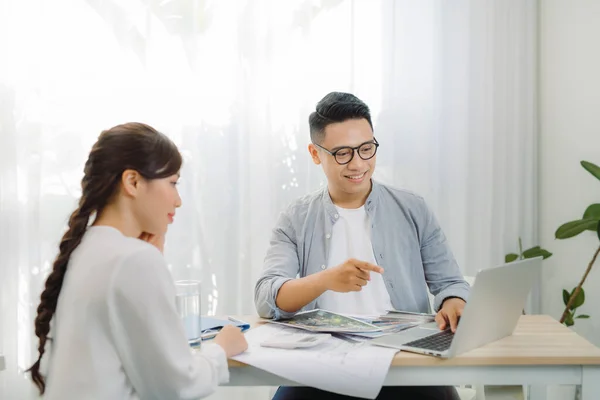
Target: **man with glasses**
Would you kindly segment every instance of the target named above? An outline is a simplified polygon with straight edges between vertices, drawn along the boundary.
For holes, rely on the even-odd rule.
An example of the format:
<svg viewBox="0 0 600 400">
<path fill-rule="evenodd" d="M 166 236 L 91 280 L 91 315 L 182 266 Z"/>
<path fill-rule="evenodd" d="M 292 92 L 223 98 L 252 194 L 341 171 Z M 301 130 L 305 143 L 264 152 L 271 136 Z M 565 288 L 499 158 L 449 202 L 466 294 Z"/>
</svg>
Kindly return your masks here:
<svg viewBox="0 0 600 400">
<path fill-rule="evenodd" d="M 255 287 L 255 303 L 260 317 L 278 319 L 291 317 L 298 312 L 317 308 L 344 314 L 370 316 L 385 314 L 390 309 L 418 312 L 429 312 L 428 288 L 435 297 L 434 306 L 439 327 L 455 330 L 469 291 L 438 222 L 421 197 L 413 193 L 378 183 L 372 179 L 379 144 L 374 136 L 369 107 L 352 94 L 333 92 L 322 98 L 309 118 L 311 141 L 308 150 L 314 163 L 322 166 L 327 179 L 327 187 L 298 200 L 281 214 L 274 230 L 264 264 L 264 270 Z M 456 399 L 456 391 L 449 387 L 384 387 L 377 399 Z M 280 387 L 274 399 L 281 400 L 312 398 L 348 398 L 312 388 Z"/>
</svg>

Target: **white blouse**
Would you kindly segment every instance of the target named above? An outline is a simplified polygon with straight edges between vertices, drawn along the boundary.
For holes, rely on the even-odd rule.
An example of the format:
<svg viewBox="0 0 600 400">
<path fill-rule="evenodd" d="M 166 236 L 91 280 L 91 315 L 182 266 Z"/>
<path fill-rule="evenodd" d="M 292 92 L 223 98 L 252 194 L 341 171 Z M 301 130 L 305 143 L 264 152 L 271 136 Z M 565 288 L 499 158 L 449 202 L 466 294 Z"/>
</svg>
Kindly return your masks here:
<svg viewBox="0 0 600 400">
<path fill-rule="evenodd" d="M 127 399 L 197 399 L 211 394 L 218 384 L 227 382 L 229 377 L 225 351 L 217 344 L 203 344 L 201 352 L 193 353 L 188 345 L 183 325 L 175 309 L 175 289 L 162 254 L 153 246 L 135 238 L 126 237 L 115 228 L 103 226 L 93 226 L 87 230 L 80 245 L 72 254 L 60 294 L 50 334 L 54 341 L 47 343 L 47 385 L 45 399 Z"/>
</svg>

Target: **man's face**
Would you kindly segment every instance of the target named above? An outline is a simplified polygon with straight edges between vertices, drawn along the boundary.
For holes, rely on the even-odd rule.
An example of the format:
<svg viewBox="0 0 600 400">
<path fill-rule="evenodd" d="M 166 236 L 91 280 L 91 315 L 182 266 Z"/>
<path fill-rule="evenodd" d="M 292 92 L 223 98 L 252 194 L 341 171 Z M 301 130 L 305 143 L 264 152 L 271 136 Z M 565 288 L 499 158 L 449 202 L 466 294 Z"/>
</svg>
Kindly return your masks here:
<svg viewBox="0 0 600 400">
<path fill-rule="evenodd" d="M 371 186 L 371 177 L 375 169 L 376 161 L 376 155 L 369 159 L 365 160 L 358 155 L 359 151 L 364 158 L 370 157 L 375 150 L 373 131 L 370 125 L 366 119 L 351 119 L 346 121 L 328 125 L 325 129 L 325 138 L 319 145 L 332 153 L 343 147 L 357 147 L 363 145 L 360 150 L 343 149 L 337 152 L 337 159 L 343 162 L 352 157 L 350 162 L 341 165 L 337 162 L 336 158 L 314 144 L 309 144 L 309 151 L 314 162 L 322 165 L 331 190 L 337 193 L 356 194 L 369 193 Z"/>
</svg>

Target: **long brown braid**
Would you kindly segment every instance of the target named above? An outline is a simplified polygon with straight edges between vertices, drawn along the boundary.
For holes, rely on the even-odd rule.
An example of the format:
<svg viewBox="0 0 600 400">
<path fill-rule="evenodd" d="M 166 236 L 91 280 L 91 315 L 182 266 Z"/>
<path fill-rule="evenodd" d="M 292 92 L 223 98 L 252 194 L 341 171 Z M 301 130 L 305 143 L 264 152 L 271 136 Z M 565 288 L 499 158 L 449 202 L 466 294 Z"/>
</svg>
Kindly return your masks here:
<svg viewBox="0 0 600 400">
<path fill-rule="evenodd" d="M 158 179 L 168 177 L 177 173 L 181 167 L 182 159 L 178 149 L 171 140 L 148 125 L 137 123 L 126 123 L 102 132 L 92 149 L 84 168 L 84 176 L 81 182 L 82 194 L 77 208 L 70 216 L 67 230 L 59 244 L 59 253 L 53 264 L 53 268 L 45 283 L 35 321 L 35 333 L 39 340 L 39 358 L 28 370 L 41 395 L 45 392 L 46 382 L 40 371 L 40 365 L 50 329 L 50 322 L 56 311 L 58 300 L 71 255 L 81 242 L 86 231 L 92 214 L 99 215 L 115 194 L 124 171 L 130 169 L 138 171 L 145 179 Z"/>
</svg>

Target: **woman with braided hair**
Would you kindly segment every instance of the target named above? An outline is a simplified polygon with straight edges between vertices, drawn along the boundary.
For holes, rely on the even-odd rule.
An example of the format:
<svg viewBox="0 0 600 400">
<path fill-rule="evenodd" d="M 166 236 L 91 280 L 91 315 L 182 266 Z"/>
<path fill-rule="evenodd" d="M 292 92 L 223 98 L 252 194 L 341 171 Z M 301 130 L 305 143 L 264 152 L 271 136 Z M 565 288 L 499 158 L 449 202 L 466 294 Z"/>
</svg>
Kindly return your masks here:
<svg viewBox="0 0 600 400">
<path fill-rule="evenodd" d="M 82 194 L 77 208 L 70 217 L 67 231 L 60 242 L 58 255 L 43 290 L 35 321 L 35 333 L 39 340 L 39 357 L 29 370 L 33 381 L 46 399 L 196 399 L 210 394 L 218 384 L 228 381 L 227 358 L 243 351 L 248 347 L 243 335 L 238 328 L 225 327 L 212 343 L 204 346 L 201 352 L 192 355 L 175 305 L 175 289 L 162 254 L 162 239 L 181 202 L 176 186 L 182 161 L 179 151 L 171 140 L 151 127 L 140 123 L 127 123 L 102 132 L 89 154 L 81 184 Z M 47 381 L 40 371 L 40 363 L 46 351 L 44 362 L 47 367 Z"/>
</svg>

